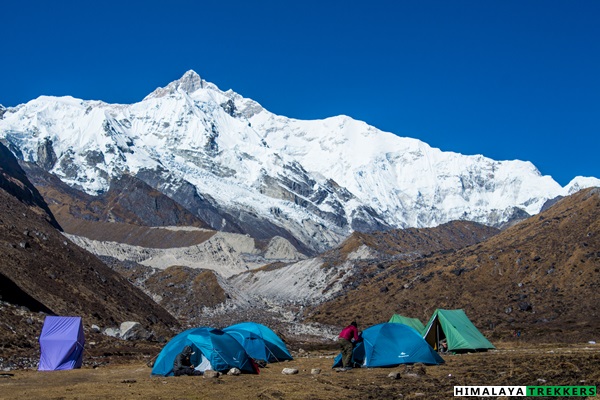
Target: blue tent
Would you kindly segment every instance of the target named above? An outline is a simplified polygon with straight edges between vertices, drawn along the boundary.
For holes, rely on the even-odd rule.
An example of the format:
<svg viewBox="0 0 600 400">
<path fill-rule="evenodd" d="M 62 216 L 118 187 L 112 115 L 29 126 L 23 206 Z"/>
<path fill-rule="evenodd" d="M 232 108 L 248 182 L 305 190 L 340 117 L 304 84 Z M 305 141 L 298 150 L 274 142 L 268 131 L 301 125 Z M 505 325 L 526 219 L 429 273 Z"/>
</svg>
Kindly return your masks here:
<svg viewBox="0 0 600 400">
<path fill-rule="evenodd" d="M 260 324 L 252 322 L 244 322 L 222 329 L 235 338 L 244 348 L 249 356 L 257 360 L 263 360 L 271 363 L 281 361 L 293 359 L 286 346 L 282 340 L 269 328 Z"/>
<path fill-rule="evenodd" d="M 205 327 L 189 329 L 177 335 L 166 344 L 159 354 L 154 364 L 152 371 L 152 375 L 156 375 L 169 376 L 173 375 L 173 364 L 176 357 L 182 350 L 186 346 L 191 346 L 195 353 L 191 359 L 192 365 L 201 365 L 204 358 L 209 363 L 212 370 L 223 372 L 235 367 L 245 372 L 254 373 L 258 372 L 254 364 L 241 345 L 230 335 L 222 330 Z"/>
<path fill-rule="evenodd" d="M 40 347 L 40 360 L 38 370 L 42 371 L 61 370 L 68 370 L 81 367 L 85 340 L 81 317 L 72 317 L 46 316 L 39 339 Z"/>
<path fill-rule="evenodd" d="M 368 367 L 391 367 L 403 364 L 421 363 L 428 364 L 439 364 L 445 362 L 422 337 L 415 329 L 404 324 L 392 323 L 382 323 L 365 329 L 362 334 L 363 341 L 356 346 L 353 352 L 353 362 L 358 365 Z M 335 358 L 333 367 L 341 366 L 341 354 Z"/>
</svg>

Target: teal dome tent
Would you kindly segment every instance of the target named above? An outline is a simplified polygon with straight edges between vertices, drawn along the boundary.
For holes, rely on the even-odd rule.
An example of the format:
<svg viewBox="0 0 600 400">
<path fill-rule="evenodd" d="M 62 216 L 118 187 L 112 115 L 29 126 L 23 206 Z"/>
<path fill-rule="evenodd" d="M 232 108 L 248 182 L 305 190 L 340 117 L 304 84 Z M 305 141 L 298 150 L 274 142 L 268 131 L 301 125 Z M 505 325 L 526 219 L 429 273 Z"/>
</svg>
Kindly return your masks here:
<svg viewBox="0 0 600 400">
<path fill-rule="evenodd" d="M 166 344 L 159 354 L 154 364 L 152 371 L 152 375 L 173 376 L 173 364 L 176 357 L 183 349 L 186 346 L 191 346 L 195 353 L 191 359 L 193 365 L 197 366 L 201 365 L 203 369 L 210 369 L 221 372 L 225 372 L 234 367 L 248 373 L 258 373 L 258 368 L 247 354 L 242 346 L 230 335 L 222 330 L 205 327 L 188 329 L 177 335 Z"/>
<path fill-rule="evenodd" d="M 422 337 L 415 329 L 403 324 L 395 323 L 382 323 L 365 329 L 362 333 L 362 342 L 358 343 L 353 352 L 353 360 L 354 364 L 366 367 L 393 367 L 402 364 L 422 363 L 433 365 L 445 362 Z M 333 367 L 341 366 L 341 354 L 335 358 Z"/>
<path fill-rule="evenodd" d="M 249 356 L 257 360 L 263 360 L 270 363 L 275 362 L 289 360 L 293 359 L 284 342 L 280 339 L 278 335 L 266 326 L 252 322 L 244 322 L 222 329 L 237 340 L 244 348 Z"/>
</svg>

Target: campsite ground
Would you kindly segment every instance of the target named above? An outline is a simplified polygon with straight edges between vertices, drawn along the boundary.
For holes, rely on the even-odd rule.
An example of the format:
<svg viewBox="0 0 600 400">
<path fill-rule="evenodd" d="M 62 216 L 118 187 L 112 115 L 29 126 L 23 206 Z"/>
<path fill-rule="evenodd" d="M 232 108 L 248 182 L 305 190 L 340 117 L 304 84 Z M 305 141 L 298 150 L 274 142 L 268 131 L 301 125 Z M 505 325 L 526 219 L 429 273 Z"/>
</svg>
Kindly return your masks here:
<svg viewBox="0 0 600 400">
<path fill-rule="evenodd" d="M 446 363 L 439 366 L 416 366 L 407 372 L 405 366 L 385 369 L 357 369 L 346 372 L 335 372 L 331 367 L 335 351 L 320 350 L 295 353 L 295 359 L 281 364 L 272 364 L 261 370 L 260 375 L 223 376 L 212 380 L 199 377 L 150 377 L 149 354 L 132 357 L 110 356 L 105 363 L 95 368 L 87 364 L 80 370 L 52 372 L 39 372 L 32 370 L 17 370 L 0 374 L 0 399 L 7 399 L 181 399 L 355 399 L 359 398 L 380 399 L 410 399 L 415 398 L 444 399 L 453 397 L 453 386 L 479 385 L 542 386 L 572 385 L 587 386 L 600 386 L 600 344 L 563 345 L 549 344 L 545 345 L 516 342 L 497 344 L 497 350 L 487 352 L 444 356 Z M 282 375 L 283 368 L 298 368 L 298 375 Z M 400 379 L 392 379 L 387 376 L 393 372 L 401 372 Z M 311 374 L 312 369 L 321 369 L 320 375 Z"/>
</svg>

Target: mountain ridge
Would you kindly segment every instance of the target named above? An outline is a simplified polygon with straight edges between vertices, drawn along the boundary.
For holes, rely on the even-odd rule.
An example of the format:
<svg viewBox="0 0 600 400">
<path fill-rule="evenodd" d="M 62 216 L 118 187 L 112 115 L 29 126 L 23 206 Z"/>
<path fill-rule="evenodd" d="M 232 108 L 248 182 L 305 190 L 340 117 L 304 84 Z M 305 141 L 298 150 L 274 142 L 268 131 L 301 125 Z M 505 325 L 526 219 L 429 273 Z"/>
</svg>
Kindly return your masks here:
<svg viewBox="0 0 600 400">
<path fill-rule="evenodd" d="M 569 194 L 571 190 L 600 184 L 599 179 L 576 177 L 564 189 L 549 176 L 542 176 L 530 161 L 496 161 L 479 155 L 468 156 L 436 149 L 416 139 L 403 138 L 344 116 L 305 121 L 274 115 L 257 103 L 230 90 L 224 92 L 191 70 L 179 79 L 157 89 L 140 102 L 128 106 L 69 98 L 40 97 L 26 104 L 7 109 L 0 120 L 0 137 L 20 159 L 35 164 L 56 175 L 70 186 L 96 196 L 108 191 L 112 181 L 124 175 L 134 176 L 172 199 L 209 224 L 212 229 L 248 234 L 260 240 L 268 240 L 275 236 L 284 237 L 305 254 L 316 254 L 337 245 L 355 230 L 365 232 L 397 228 L 436 226 L 453 220 L 464 219 L 498 227 L 538 212 L 546 201 Z"/>
</svg>

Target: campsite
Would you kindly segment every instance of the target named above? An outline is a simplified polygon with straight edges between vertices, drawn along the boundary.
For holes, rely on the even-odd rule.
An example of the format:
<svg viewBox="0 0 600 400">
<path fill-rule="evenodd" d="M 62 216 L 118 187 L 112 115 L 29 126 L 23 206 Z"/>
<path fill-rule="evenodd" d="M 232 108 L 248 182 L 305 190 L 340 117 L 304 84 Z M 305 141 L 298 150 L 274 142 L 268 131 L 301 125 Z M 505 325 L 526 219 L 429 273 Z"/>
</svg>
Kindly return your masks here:
<svg viewBox="0 0 600 400">
<path fill-rule="evenodd" d="M 437 366 L 418 365 L 407 371 L 405 366 L 390 368 L 362 368 L 338 374 L 331 367 L 338 348 L 314 350 L 291 347 L 294 360 L 270 365 L 261 369 L 260 374 L 224 375 L 215 379 L 188 376 L 180 377 L 158 377 L 149 375 L 151 370 L 147 365 L 152 353 L 161 349 L 138 345 L 134 347 L 123 345 L 102 351 L 112 356 L 103 356 L 90 350 L 94 357 L 85 359 L 83 368 L 68 371 L 46 372 L 18 369 L 0 379 L 0 398 L 89 399 L 321 399 L 446 399 L 452 397 L 453 385 L 597 385 L 600 381 L 600 353 L 597 345 L 588 344 L 572 345 L 543 345 L 508 339 L 504 342 L 494 343 L 496 349 L 491 351 L 443 356 L 445 363 Z M 282 375 L 283 368 L 296 368 L 300 371 L 295 375 Z M 400 379 L 392 379 L 387 376 L 393 372 L 400 372 Z M 319 375 L 312 375 L 312 369 L 322 369 Z"/>
<path fill-rule="evenodd" d="M 600 73 L 600 1 L 292 1 L 109 1 L 6 1 L 2 3 L 0 82 L 0 399 L 203 399 L 231 400 L 452 399 L 456 387 L 600 387 Z"/>
<path fill-rule="evenodd" d="M 600 381 L 600 349 L 595 342 L 575 344 L 545 344 L 531 341 L 521 336 L 512 336 L 491 344 L 462 311 L 437 309 L 426 326 L 417 319 L 395 314 L 386 322 L 367 327 L 361 333 L 361 341 L 354 346 L 354 368 L 345 372 L 338 369 L 340 356 L 336 339 L 315 344 L 284 340 L 266 326 L 251 322 L 239 323 L 221 330 L 204 327 L 186 329 L 164 344 L 153 341 L 124 341 L 92 333 L 87 340 L 81 335 L 79 318 L 48 317 L 42 331 L 40 362 L 38 368 L 29 367 L 13 369 L 0 375 L 0 399 L 25 398 L 66 399 L 112 399 L 135 398 L 158 399 L 344 399 L 360 398 L 377 399 L 443 399 L 452 397 L 455 386 L 597 386 Z M 196 355 L 191 361 L 222 373 L 209 374 L 203 369 L 204 376 L 173 376 L 173 360 L 184 345 L 192 345 Z M 439 353 L 433 349 L 443 340 L 448 340 L 448 352 Z M 258 370 L 253 370 L 250 353 L 253 361 L 264 360 Z M 239 367 L 242 374 L 232 375 L 227 373 L 231 367 Z M 57 366 L 50 372 L 50 359 Z"/>
</svg>

